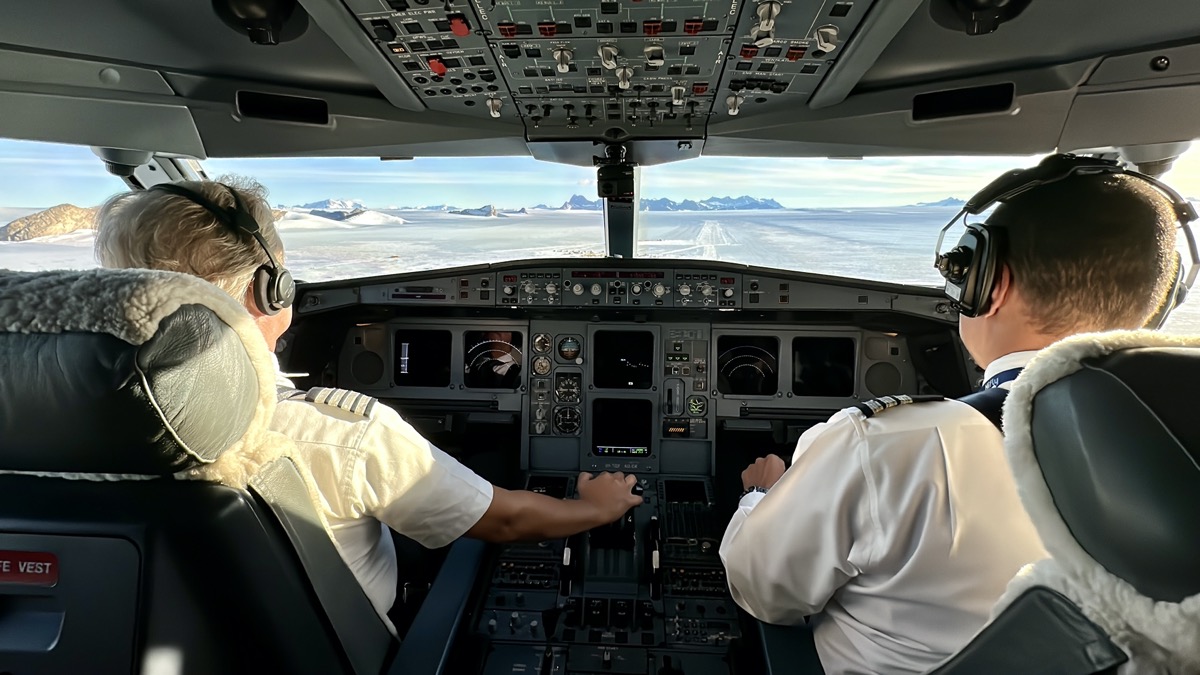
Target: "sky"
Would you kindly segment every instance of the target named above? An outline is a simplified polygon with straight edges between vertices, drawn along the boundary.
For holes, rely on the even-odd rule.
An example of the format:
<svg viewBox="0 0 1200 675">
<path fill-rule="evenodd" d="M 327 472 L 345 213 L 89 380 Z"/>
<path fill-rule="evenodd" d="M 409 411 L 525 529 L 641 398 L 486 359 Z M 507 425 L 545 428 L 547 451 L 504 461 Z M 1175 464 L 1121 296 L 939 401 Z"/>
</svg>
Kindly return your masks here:
<svg viewBox="0 0 1200 675">
<path fill-rule="evenodd" d="M 374 208 L 447 204 L 468 208 L 491 204 L 501 208 L 518 208 L 544 203 L 556 207 L 576 193 L 595 200 L 595 169 L 542 162 L 523 157 L 387 160 L 357 158 L 211 159 L 201 162 L 211 178 L 230 173 L 252 177 L 267 186 L 272 204 L 295 205 L 327 199 L 357 199 Z M 871 206 L 898 206 L 953 197 L 964 199 L 1005 170 L 1034 165 L 1037 157 L 976 157 L 882 158 L 854 160 L 704 157 L 641 169 L 641 194 L 643 198 L 700 199 L 717 196 L 772 198 L 788 208 Z M 0 207 L 42 208 L 66 202 L 91 207 L 126 186 L 108 173 L 87 147 L 0 139 Z M 1165 179 L 1186 195 L 1200 197 L 1200 148 L 1180 159 Z"/>
</svg>

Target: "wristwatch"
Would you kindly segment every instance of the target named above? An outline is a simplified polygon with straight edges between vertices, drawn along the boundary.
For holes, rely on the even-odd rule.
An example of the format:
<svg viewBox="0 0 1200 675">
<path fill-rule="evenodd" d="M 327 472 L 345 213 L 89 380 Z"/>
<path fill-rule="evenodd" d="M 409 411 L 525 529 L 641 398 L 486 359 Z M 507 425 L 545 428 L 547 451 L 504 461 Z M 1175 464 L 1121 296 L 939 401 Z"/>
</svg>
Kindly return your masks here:
<svg viewBox="0 0 1200 675">
<path fill-rule="evenodd" d="M 768 492 L 768 488 L 757 486 L 750 486 L 743 491 L 739 497 L 739 501 L 747 495 L 752 493 L 757 492 L 765 494 Z"/>
</svg>

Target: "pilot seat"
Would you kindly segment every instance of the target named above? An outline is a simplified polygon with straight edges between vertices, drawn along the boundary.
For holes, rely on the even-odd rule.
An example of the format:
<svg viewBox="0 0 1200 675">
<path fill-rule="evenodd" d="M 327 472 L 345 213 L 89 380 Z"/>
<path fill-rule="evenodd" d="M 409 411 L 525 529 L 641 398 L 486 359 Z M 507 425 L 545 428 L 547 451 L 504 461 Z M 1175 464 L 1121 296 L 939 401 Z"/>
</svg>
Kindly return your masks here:
<svg viewBox="0 0 1200 675">
<path fill-rule="evenodd" d="M 1065 340 L 1037 355 L 1015 383 L 1004 408 L 1006 451 L 1023 501 L 1051 557 L 1027 566 L 1013 579 L 989 622 L 964 649 L 932 671 L 938 675 L 1010 673 L 1068 675 L 1200 672 L 1200 425 L 1196 421 L 1195 388 L 1200 380 L 1200 340 L 1142 331 L 1086 335 Z"/>
<path fill-rule="evenodd" d="M 192 276 L 142 270 L 95 270 L 84 272 L 0 273 L 0 674 L 135 673 L 174 675 L 197 673 L 382 673 L 400 646 L 339 556 L 311 501 L 306 484 L 287 456 L 291 441 L 267 429 L 276 403 L 274 361 L 250 316 L 225 293 Z"/>
</svg>

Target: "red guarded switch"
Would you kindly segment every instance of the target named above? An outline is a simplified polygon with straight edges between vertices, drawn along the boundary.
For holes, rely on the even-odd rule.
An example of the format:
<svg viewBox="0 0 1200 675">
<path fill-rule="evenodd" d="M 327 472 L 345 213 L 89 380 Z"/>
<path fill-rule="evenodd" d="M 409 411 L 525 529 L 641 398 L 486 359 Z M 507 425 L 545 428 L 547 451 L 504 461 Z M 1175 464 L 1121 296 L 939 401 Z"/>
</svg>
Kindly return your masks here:
<svg viewBox="0 0 1200 675">
<path fill-rule="evenodd" d="M 790 46 L 785 54 L 788 61 L 796 61 L 805 57 L 807 48 L 802 46 Z"/>
<path fill-rule="evenodd" d="M 698 19 L 689 19 L 684 22 L 684 33 L 688 35 L 695 35 L 700 33 L 703 28 L 703 21 Z"/>
<path fill-rule="evenodd" d="M 470 35 L 470 27 L 465 17 L 461 15 L 453 15 L 449 17 L 451 31 L 455 36 L 464 37 Z"/>
<path fill-rule="evenodd" d="M 554 37 L 557 33 L 557 24 L 551 21 L 543 21 L 538 23 L 538 29 L 541 36 L 546 37 Z"/>
<path fill-rule="evenodd" d="M 432 56 L 427 59 L 427 62 L 430 70 L 435 76 L 442 77 L 447 73 L 447 67 L 441 57 Z"/>
<path fill-rule="evenodd" d="M 513 22 L 499 22 L 497 27 L 502 36 L 506 38 L 512 38 L 516 36 L 517 32 L 517 25 Z"/>
<path fill-rule="evenodd" d="M 755 45 L 742 45 L 740 49 L 740 57 L 743 59 L 751 59 L 758 55 L 759 47 Z"/>
</svg>

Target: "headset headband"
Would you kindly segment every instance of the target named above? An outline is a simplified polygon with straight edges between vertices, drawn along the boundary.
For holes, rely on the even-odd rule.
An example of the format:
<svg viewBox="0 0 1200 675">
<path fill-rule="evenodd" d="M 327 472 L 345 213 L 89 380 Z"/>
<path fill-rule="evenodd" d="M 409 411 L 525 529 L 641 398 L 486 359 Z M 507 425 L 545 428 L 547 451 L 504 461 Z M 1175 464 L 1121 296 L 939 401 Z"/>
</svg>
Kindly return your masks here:
<svg viewBox="0 0 1200 675">
<path fill-rule="evenodd" d="M 1192 204 L 1163 182 L 1153 177 L 1126 168 L 1114 160 L 1065 154 L 1055 154 L 1044 158 L 1036 167 L 1009 171 L 994 180 L 970 198 L 953 219 L 942 228 L 936 246 L 935 266 L 950 283 L 956 283 L 953 278 L 965 274 L 963 267 L 964 258 L 941 253 L 942 242 L 948 229 L 967 215 L 978 215 L 997 203 L 1003 203 L 1031 189 L 1047 184 L 1057 182 L 1072 176 L 1106 174 L 1133 176 L 1147 182 L 1171 201 L 1177 221 L 1184 232 L 1192 262 L 1185 281 L 1179 285 L 1177 301 L 1181 301 L 1194 284 L 1200 269 L 1200 254 L 1190 224 L 1200 218 Z"/>
<path fill-rule="evenodd" d="M 267 256 L 272 268 L 276 270 L 282 269 L 279 265 L 261 233 L 261 226 L 253 215 L 245 206 L 237 191 L 222 183 L 217 183 L 228 190 L 234 201 L 235 207 L 227 208 L 217 204 L 198 192 L 173 183 L 163 183 L 152 186 L 151 190 L 160 190 L 186 198 L 203 207 L 230 229 L 248 234 L 257 241 Z"/>
</svg>

